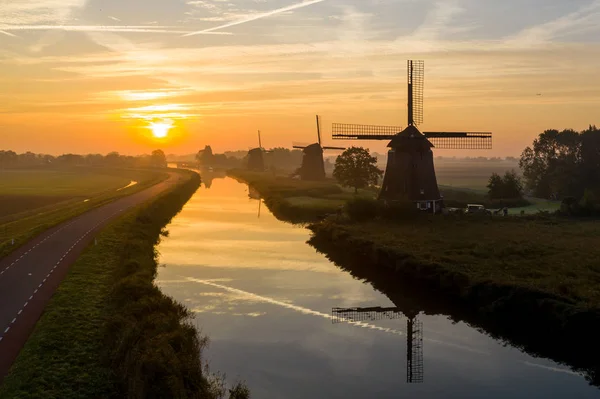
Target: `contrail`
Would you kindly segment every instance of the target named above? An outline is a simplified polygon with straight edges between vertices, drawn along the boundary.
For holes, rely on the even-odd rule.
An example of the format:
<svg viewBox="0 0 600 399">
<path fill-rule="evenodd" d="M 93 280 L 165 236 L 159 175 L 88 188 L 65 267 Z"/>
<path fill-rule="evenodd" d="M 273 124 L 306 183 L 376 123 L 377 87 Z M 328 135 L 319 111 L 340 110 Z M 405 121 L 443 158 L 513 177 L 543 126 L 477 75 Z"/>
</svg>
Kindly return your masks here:
<svg viewBox="0 0 600 399">
<path fill-rule="evenodd" d="M 257 14 L 232 22 L 215 27 L 207 29 L 200 31 L 188 33 L 182 36 L 191 36 L 195 35 L 204 34 L 225 28 L 238 25 L 267 17 L 289 11 L 309 6 L 315 4 L 320 3 L 327 0 L 310 0 L 299 3 L 281 8 L 263 13 Z"/>
<path fill-rule="evenodd" d="M 293 304 L 245 291 L 215 282 L 217 280 L 204 280 L 182 276 L 178 276 L 189 281 L 206 285 L 221 289 L 258 302 L 263 302 L 293 310 L 306 315 L 310 315 L 319 317 L 330 320 L 332 315 Z M 381 327 L 370 323 L 341 319 L 346 323 L 354 326 L 383 332 L 399 336 L 406 336 L 404 332 L 394 329 Z M 489 353 L 461 345 L 433 339 L 425 338 L 425 341 L 448 346 L 479 354 L 484 355 L 489 355 Z"/>
<path fill-rule="evenodd" d="M 167 26 L 144 25 L 140 26 L 112 26 L 90 25 L 83 26 L 73 25 L 0 25 L 0 33 L 1 33 L 11 36 L 16 36 L 10 31 L 27 31 L 50 30 L 75 31 L 88 32 L 122 32 L 145 33 L 164 33 L 179 34 L 190 33 L 189 31 L 173 29 L 173 27 Z M 231 35 L 231 32 L 208 32 L 200 34 L 227 35 Z"/>
<path fill-rule="evenodd" d="M 17 36 L 9 32 L 2 30 L 0 30 L 0 34 L 2 34 L 12 37 L 17 37 Z"/>
</svg>

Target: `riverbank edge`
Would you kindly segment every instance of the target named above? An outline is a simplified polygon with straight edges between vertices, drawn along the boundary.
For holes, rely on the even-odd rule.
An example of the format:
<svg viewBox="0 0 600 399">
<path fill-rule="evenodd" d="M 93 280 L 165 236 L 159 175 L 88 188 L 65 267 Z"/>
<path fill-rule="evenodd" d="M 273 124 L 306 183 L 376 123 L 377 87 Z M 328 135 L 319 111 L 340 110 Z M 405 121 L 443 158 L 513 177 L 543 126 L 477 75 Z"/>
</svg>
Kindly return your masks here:
<svg viewBox="0 0 600 399">
<path fill-rule="evenodd" d="M 305 225 L 304 224 L 317 222 L 324 219 L 330 214 L 337 212 L 340 208 L 339 205 L 309 206 L 298 206 L 291 203 L 284 197 L 267 192 L 261 185 L 259 180 L 255 180 L 248 176 L 243 170 L 235 169 L 230 169 L 226 171 L 228 176 L 251 187 L 261 194 L 262 199 L 264 203 L 274 216 L 279 220 L 288 223 Z"/>
<path fill-rule="evenodd" d="M 169 234 L 163 229 L 183 207 L 200 186 L 200 176 L 195 172 L 179 171 L 187 177 L 182 182 L 113 222 L 98 235 L 98 245 L 88 247 L 72 267 L 56 292 L 0 389 L 0 398 L 31 397 L 57 398 L 132 398 L 165 397 L 190 398 L 198 397 L 217 398 L 224 391 L 215 388 L 204 373 L 200 353 L 206 342 L 190 322 L 191 313 L 183 306 L 161 292 L 154 283 L 158 266 L 155 246 L 160 242 L 160 237 Z"/>
<path fill-rule="evenodd" d="M 393 272 L 394 277 L 406 284 L 421 288 L 467 309 L 488 324 L 515 326 L 515 331 L 526 329 L 529 336 L 540 336 L 540 341 L 564 342 L 568 352 L 590 353 L 595 354 L 600 353 L 600 310 L 578 306 L 564 298 L 526 288 L 490 282 L 474 282 L 466 274 L 450 270 L 439 264 L 416 261 L 410 255 L 396 248 L 386 247 L 368 238 L 350 234 L 343 225 L 330 220 L 319 223 L 314 223 L 306 226 L 312 233 L 309 243 L 320 252 L 331 258 L 335 258 L 335 252 L 343 253 L 355 259 L 360 259 L 364 264 Z M 561 361 L 569 361 L 570 354 L 565 353 Z M 503 330 L 509 332 L 513 329 L 503 326 Z"/>
<path fill-rule="evenodd" d="M 9 241 L 0 242 L 0 258 L 6 256 L 20 247 L 36 236 L 51 228 L 77 216 L 128 195 L 130 195 L 157 184 L 167 179 L 169 169 L 163 171 L 159 169 L 153 170 L 145 169 L 149 171 L 154 171 L 159 174 L 155 177 L 120 191 L 103 194 L 91 199 L 90 201 L 79 205 L 72 203 L 65 204 L 59 208 L 50 210 L 41 218 L 32 210 L 30 215 L 23 218 L 10 221 L 0 225 L 4 229 L 14 228 L 15 224 L 19 226 L 23 225 L 27 226 L 30 223 L 36 225 L 22 234 L 16 235 Z"/>
</svg>

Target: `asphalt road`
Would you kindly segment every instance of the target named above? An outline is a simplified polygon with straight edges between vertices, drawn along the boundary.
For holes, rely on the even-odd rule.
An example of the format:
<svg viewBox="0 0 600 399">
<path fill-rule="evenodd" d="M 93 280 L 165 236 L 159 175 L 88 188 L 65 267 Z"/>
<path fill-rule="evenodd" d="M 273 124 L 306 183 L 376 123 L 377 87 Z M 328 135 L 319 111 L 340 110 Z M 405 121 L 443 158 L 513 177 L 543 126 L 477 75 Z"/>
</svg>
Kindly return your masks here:
<svg viewBox="0 0 600 399">
<path fill-rule="evenodd" d="M 108 223 L 131 208 L 142 203 L 177 183 L 181 176 L 173 172 L 168 179 L 149 188 L 87 212 L 50 229 L 36 237 L 4 258 L 0 260 L 0 383 L 7 373 L 35 326 L 45 307 L 70 267 L 102 228 Z"/>
</svg>

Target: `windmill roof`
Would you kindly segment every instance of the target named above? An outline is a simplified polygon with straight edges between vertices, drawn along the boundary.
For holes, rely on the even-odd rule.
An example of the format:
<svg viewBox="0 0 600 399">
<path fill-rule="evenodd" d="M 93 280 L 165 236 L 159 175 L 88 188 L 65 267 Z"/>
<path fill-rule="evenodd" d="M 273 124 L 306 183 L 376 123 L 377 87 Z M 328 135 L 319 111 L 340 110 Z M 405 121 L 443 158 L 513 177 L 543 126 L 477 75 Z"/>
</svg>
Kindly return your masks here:
<svg viewBox="0 0 600 399">
<path fill-rule="evenodd" d="M 406 147 L 424 147 L 429 148 L 434 147 L 432 143 L 419 131 L 417 127 L 413 125 L 409 125 L 409 126 L 392 138 L 387 147 L 395 148 Z"/>
<path fill-rule="evenodd" d="M 305 153 L 308 152 L 318 152 L 322 153 L 324 151 L 319 143 L 314 143 L 305 147 L 303 150 Z"/>
</svg>

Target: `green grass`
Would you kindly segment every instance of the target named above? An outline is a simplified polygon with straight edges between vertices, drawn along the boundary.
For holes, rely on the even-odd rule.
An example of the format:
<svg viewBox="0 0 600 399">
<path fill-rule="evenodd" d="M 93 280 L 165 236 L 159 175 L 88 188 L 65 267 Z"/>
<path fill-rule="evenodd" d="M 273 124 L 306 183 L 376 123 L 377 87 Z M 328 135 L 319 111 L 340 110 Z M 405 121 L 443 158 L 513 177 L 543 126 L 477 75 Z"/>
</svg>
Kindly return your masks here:
<svg viewBox="0 0 600 399">
<path fill-rule="evenodd" d="M 154 283 L 157 266 L 154 246 L 158 242 L 162 229 L 179 210 L 199 186 L 199 177 L 188 172 L 180 172 L 189 175 L 187 181 L 114 222 L 99 235 L 98 245 L 89 247 L 73 266 L 55 294 L 0 389 L 0 398 L 140 398 L 220 398 L 224 393 L 203 374 L 200 353 L 206 341 L 200 338 L 195 328 L 188 322 L 190 314 L 182 305 L 161 293 Z M 238 392 L 244 392 L 243 387 L 238 385 Z"/>
<path fill-rule="evenodd" d="M 15 193 L 19 191 L 19 183 L 14 180 L 15 176 L 27 177 L 29 184 L 38 183 L 41 192 L 45 193 L 46 197 L 33 195 L 29 196 L 18 195 L 13 197 L 9 195 L 2 195 L 0 202 L 8 207 L 20 206 L 14 204 L 21 202 L 26 202 L 26 198 L 34 202 L 41 200 L 36 208 L 0 217 L 0 257 L 4 256 L 36 235 L 51 227 L 86 211 L 120 197 L 139 191 L 167 178 L 166 170 L 123 169 L 111 168 L 73 168 L 75 169 L 49 171 L 34 169 L 26 171 L 11 171 L 13 178 L 11 183 L 3 183 L 4 191 Z M 55 177 L 62 176 L 71 184 L 66 183 L 55 191 L 45 186 L 44 179 L 36 177 L 38 173 L 49 173 Z M 125 186 L 132 180 L 137 181 L 138 184 L 123 190 L 117 191 L 117 189 Z M 87 181 L 99 183 L 96 189 L 91 189 Z M 62 197 L 67 192 L 71 195 L 78 193 L 78 197 Z M 44 198 L 52 198 L 58 202 L 51 201 L 44 203 Z M 62 193 L 53 197 L 52 193 Z M 84 203 L 83 197 L 90 200 Z M 99 182 L 105 182 L 101 186 Z"/>
<path fill-rule="evenodd" d="M 429 265 L 433 264 L 441 270 L 466 277 L 471 285 L 488 282 L 531 290 L 562 298 L 585 307 L 600 308 L 600 248 L 597 244 L 600 239 L 600 225 L 594 221 L 585 222 L 547 218 L 432 217 L 424 216 L 413 220 L 394 223 L 375 221 L 360 223 L 329 222 L 311 226 L 317 233 L 322 229 L 330 229 L 340 236 L 346 236 L 349 241 L 357 240 L 391 251 L 397 259 L 409 259 L 415 264 Z"/>
<path fill-rule="evenodd" d="M 335 181 L 330 179 L 318 182 L 303 181 L 283 176 L 276 176 L 269 172 L 261 173 L 236 169 L 228 171 L 228 175 L 245 182 L 258 194 L 264 198 L 265 203 L 278 219 L 295 223 L 305 223 L 318 220 L 330 213 L 334 213 L 344 204 L 346 200 L 355 196 L 351 192 L 340 187 Z M 360 195 L 374 195 L 367 191 L 361 191 Z"/>
</svg>

